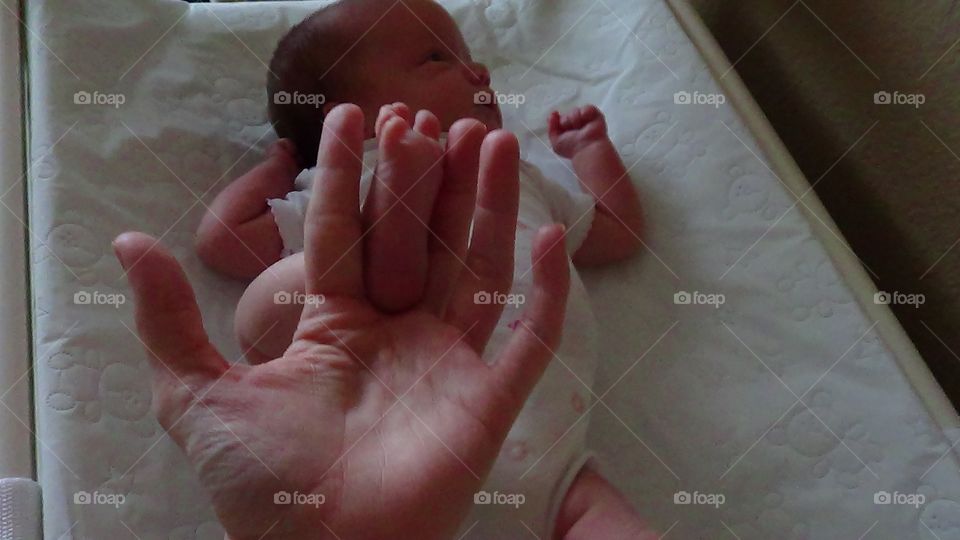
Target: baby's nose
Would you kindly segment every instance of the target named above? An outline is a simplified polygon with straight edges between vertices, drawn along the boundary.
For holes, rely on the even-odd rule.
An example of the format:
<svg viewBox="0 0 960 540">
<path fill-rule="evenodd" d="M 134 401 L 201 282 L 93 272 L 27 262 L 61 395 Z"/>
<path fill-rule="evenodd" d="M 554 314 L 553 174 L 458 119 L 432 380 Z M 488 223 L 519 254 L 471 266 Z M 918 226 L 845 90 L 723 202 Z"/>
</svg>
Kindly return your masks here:
<svg viewBox="0 0 960 540">
<path fill-rule="evenodd" d="M 472 83 L 483 86 L 489 86 L 491 81 L 489 71 L 487 67 L 484 64 L 476 62 L 471 62 L 469 65 L 469 75 Z"/>
</svg>

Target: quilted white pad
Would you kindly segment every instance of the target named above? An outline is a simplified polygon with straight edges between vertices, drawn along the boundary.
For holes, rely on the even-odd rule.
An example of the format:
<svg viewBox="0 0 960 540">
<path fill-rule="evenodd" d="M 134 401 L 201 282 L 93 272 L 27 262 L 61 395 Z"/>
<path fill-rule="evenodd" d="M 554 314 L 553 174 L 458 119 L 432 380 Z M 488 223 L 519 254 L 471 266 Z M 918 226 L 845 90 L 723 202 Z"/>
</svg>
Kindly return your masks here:
<svg viewBox="0 0 960 540">
<path fill-rule="evenodd" d="M 675 538 L 960 538 L 958 463 L 944 436 L 827 254 L 795 200 L 762 163 L 756 141 L 730 105 L 675 104 L 675 92 L 719 92 L 704 62 L 662 0 L 540 1 L 446 0 L 478 58 L 491 65 L 495 89 L 525 96 L 522 107 L 504 106 L 507 124 L 521 136 L 525 156 L 551 174 L 573 179 L 543 144 L 547 112 L 593 101 L 601 107 L 647 207 L 649 250 L 630 264 L 586 274 L 604 332 L 603 357 L 592 406 L 591 438 L 609 473 L 651 523 Z M 203 268 L 192 251 L 192 235 L 211 197 L 259 158 L 272 137 L 265 116 L 264 64 L 281 33 L 318 3 L 191 5 L 174 0 L 112 1 L 35 0 L 26 5 L 29 25 L 31 281 L 34 297 L 38 474 L 42 489 L 46 538 L 220 538 L 220 529 L 192 472 L 149 414 L 150 393 L 143 350 L 133 334 L 130 302 L 115 307 L 126 287 L 108 242 L 119 230 L 138 229 L 157 235 L 179 256 L 198 292 L 208 330 L 224 352 L 232 356 L 231 320 L 243 284 L 227 282 Z M 675 303 L 674 295 L 683 291 L 725 296 L 722 306 Z M 882 504 L 884 491 L 902 503 L 909 494 L 922 505 Z"/>
</svg>

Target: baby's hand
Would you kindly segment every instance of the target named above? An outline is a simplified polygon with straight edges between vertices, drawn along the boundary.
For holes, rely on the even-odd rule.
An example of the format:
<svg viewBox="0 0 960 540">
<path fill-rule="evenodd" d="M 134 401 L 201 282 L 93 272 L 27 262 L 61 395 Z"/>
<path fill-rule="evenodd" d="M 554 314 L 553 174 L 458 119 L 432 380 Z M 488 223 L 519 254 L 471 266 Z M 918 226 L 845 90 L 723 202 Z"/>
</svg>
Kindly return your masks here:
<svg viewBox="0 0 960 540">
<path fill-rule="evenodd" d="M 268 155 L 279 155 L 296 160 L 297 155 L 296 147 L 290 138 L 281 138 L 274 142 L 268 149 Z"/>
<path fill-rule="evenodd" d="M 293 179 L 297 176 L 302 169 L 298 166 L 298 157 L 296 148 L 294 144 L 290 139 L 283 138 L 276 141 L 268 148 L 266 158 L 263 162 L 276 166 L 276 169 L 272 169 L 272 173 L 278 177 L 286 179 L 292 174 Z"/>
<path fill-rule="evenodd" d="M 562 115 L 557 111 L 553 111 L 549 117 L 548 126 L 549 137 L 555 152 L 562 157 L 572 159 L 579 151 L 592 143 L 605 140 L 607 136 L 605 120 L 601 111 L 595 105 L 587 105 L 574 110 L 567 114 Z"/>
</svg>

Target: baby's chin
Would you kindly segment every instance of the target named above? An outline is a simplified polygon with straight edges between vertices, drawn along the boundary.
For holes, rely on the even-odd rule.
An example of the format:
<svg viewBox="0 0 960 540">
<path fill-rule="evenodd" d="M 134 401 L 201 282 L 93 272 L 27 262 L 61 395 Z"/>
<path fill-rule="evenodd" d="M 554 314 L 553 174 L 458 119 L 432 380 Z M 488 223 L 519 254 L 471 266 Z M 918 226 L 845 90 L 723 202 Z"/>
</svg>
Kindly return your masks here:
<svg viewBox="0 0 960 540">
<path fill-rule="evenodd" d="M 487 105 L 478 105 L 473 106 L 472 114 L 470 116 L 482 122 L 490 131 L 502 128 L 502 115 L 497 104 Z"/>
</svg>

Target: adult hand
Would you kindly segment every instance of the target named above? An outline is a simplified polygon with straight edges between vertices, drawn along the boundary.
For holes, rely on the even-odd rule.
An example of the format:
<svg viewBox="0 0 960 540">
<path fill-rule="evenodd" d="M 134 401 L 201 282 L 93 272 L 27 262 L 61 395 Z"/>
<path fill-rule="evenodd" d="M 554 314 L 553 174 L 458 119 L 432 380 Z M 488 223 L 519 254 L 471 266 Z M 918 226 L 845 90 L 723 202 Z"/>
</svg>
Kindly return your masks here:
<svg viewBox="0 0 960 540">
<path fill-rule="evenodd" d="M 282 357 L 257 366 L 228 363 L 208 341 L 190 284 L 176 260 L 152 238 L 140 233 L 122 233 L 113 244 L 135 295 L 137 328 L 148 350 L 156 416 L 195 468 L 226 531 L 232 539 L 265 538 L 450 538 L 463 520 L 520 409 L 559 341 L 570 275 L 560 225 L 542 228 L 533 247 L 534 291 L 526 314 L 503 353 L 489 366 L 480 356 L 502 309 L 497 305 L 474 304 L 475 292 L 508 292 L 511 283 L 518 194 L 518 142 L 509 132 L 492 132 L 482 141 L 478 175 L 446 175 L 437 200 L 456 209 L 430 225 L 433 232 L 464 256 L 469 272 L 456 263 L 456 254 L 431 256 L 427 289 L 420 304 L 401 314 L 385 314 L 367 300 L 363 276 L 365 254 L 358 200 L 363 117 L 357 106 L 340 105 L 324 121 L 317 176 L 305 226 L 306 294 L 324 296 L 324 303 L 308 302 L 291 345 Z M 467 239 L 471 215 L 475 220 L 469 245 Z"/>
</svg>

